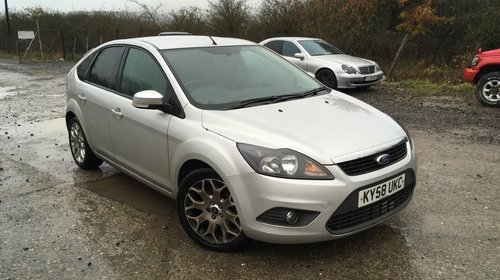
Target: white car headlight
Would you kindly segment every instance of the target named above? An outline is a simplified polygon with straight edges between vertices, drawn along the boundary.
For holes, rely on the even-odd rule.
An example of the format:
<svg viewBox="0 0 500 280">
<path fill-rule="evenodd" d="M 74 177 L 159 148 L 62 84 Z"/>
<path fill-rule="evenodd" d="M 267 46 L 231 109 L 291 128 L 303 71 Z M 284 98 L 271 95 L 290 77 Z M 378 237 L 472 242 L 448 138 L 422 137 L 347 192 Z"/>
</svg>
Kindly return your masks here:
<svg viewBox="0 0 500 280">
<path fill-rule="evenodd" d="M 289 149 L 271 149 L 242 143 L 238 143 L 237 147 L 243 157 L 252 168 L 258 173 L 265 175 L 276 177 L 299 179 L 333 180 L 334 176 L 323 166 L 309 157 Z"/>
</svg>

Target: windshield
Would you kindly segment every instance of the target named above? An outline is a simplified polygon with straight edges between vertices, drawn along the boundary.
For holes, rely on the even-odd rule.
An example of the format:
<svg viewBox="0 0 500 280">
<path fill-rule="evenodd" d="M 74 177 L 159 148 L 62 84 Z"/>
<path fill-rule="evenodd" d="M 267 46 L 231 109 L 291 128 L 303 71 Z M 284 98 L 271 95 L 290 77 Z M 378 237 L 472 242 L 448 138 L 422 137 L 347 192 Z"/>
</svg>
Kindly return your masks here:
<svg viewBox="0 0 500 280">
<path fill-rule="evenodd" d="M 322 86 L 317 81 L 293 65 L 272 52 L 260 46 L 237 46 L 217 47 L 210 47 L 166 50 L 162 51 L 163 56 L 177 77 L 191 103 L 200 109 L 229 109 L 238 108 L 247 101 L 257 99 L 265 101 L 267 97 L 277 100 L 284 100 L 276 97 L 296 94 L 300 95 Z"/>
<path fill-rule="evenodd" d="M 343 52 L 334 46 L 327 42 L 322 40 L 302 40 L 298 43 L 312 56 L 328 55 L 337 54 L 343 54 Z"/>
</svg>

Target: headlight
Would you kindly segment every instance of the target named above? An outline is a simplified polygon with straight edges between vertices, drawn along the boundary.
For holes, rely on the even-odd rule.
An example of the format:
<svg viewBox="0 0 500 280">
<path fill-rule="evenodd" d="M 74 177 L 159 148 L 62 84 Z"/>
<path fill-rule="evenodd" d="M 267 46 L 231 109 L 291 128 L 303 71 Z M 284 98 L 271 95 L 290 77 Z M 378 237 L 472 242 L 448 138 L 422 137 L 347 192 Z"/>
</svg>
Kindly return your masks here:
<svg viewBox="0 0 500 280">
<path fill-rule="evenodd" d="M 381 71 L 381 69 L 379 65 L 377 64 L 375 64 L 375 72 L 377 72 Z"/>
<path fill-rule="evenodd" d="M 471 66 L 475 66 L 477 65 L 479 61 L 479 57 L 477 55 L 475 56 L 474 57 L 471 63 Z"/>
<path fill-rule="evenodd" d="M 356 69 L 354 67 L 344 64 L 341 65 L 343 71 L 347 73 L 348 74 L 353 74 L 357 73 Z"/>
<path fill-rule="evenodd" d="M 243 157 L 252 168 L 258 173 L 270 176 L 287 178 L 300 179 L 334 180 L 334 176 L 325 168 L 320 164 L 308 157 L 295 151 L 288 149 L 271 149 L 242 143 L 238 143 L 237 147 Z"/>
</svg>

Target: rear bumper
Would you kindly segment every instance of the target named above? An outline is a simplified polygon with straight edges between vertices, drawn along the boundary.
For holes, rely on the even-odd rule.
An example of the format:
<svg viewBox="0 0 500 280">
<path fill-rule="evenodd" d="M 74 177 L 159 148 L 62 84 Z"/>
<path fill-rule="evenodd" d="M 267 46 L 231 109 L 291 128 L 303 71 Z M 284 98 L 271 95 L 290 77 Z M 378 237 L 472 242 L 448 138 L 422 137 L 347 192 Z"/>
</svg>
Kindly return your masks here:
<svg viewBox="0 0 500 280">
<path fill-rule="evenodd" d="M 476 77 L 479 72 L 479 70 L 470 68 L 465 68 L 463 71 L 463 78 L 466 82 L 473 83 Z"/>
</svg>

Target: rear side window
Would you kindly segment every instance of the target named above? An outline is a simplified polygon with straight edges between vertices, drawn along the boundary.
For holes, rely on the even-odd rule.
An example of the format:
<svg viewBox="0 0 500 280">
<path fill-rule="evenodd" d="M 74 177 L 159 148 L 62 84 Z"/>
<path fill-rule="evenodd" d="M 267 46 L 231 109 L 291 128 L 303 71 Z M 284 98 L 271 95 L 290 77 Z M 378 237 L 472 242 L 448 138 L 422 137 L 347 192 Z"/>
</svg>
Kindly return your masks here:
<svg viewBox="0 0 500 280">
<path fill-rule="evenodd" d="M 282 53 L 283 47 L 283 41 L 279 40 L 275 40 L 277 41 L 272 41 L 265 44 L 265 46 L 272 50 L 281 55 L 284 53 Z"/>
<path fill-rule="evenodd" d="M 123 76 L 121 86 L 121 92 L 126 95 L 131 97 L 137 92 L 145 90 L 154 90 L 164 95 L 167 87 L 167 81 L 163 74 L 162 70 L 156 62 L 153 57 L 144 51 L 135 48 L 131 48 L 128 54 L 123 71 Z"/>
<path fill-rule="evenodd" d="M 102 50 L 97 57 L 94 62 L 91 70 L 90 75 L 89 81 L 98 85 L 111 89 L 116 90 L 116 78 L 124 48 L 125 47 L 110 47 Z"/>
<path fill-rule="evenodd" d="M 77 68 L 77 76 L 78 76 L 80 80 L 86 80 L 87 78 L 87 73 L 90 66 L 93 60 L 98 52 L 94 52 L 91 54 L 81 62 Z"/>
</svg>

